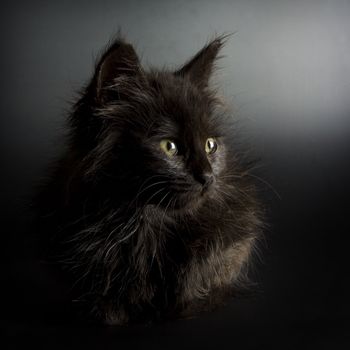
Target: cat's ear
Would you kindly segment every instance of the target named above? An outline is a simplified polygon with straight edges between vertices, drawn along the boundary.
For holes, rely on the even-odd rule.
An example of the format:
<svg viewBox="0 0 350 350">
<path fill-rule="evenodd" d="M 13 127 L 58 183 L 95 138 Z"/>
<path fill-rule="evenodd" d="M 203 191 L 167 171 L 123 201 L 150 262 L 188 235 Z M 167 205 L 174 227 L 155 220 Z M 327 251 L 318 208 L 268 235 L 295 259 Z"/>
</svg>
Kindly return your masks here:
<svg viewBox="0 0 350 350">
<path fill-rule="evenodd" d="M 116 78 L 123 76 L 133 77 L 141 74 L 142 70 L 139 59 L 132 45 L 117 37 L 102 56 L 96 67 L 95 80 L 95 87 L 97 100 L 102 101 L 109 95 L 109 87 L 112 86 Z"/>
<path fill-rule="evenodd" d="M 210 42 L 205 46 L 182 67 L 182 68 L 175 72 L 175 74 L 180 76 L 187 77 L 196 85 L 200 88 L 206 88 L 208 85 L 209 79 L 213 71 L 216 59 L 218 58 L 218 54 L 220 50 L 223 46 L 228 35 L 223 35 L 216 38 Z"/>
</svg>

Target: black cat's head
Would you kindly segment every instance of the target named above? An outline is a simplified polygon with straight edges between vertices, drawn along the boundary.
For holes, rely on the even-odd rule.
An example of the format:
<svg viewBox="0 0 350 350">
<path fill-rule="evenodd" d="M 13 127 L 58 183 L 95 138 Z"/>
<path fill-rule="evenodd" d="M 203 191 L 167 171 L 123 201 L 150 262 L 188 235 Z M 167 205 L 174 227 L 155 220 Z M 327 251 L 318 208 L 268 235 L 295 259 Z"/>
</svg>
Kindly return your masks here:
<svg viewBox="0 0 350 350">
<path fill-rule="evenodd" d="M 108 184 L 108 191 L 122 197 L 128 196 L 143 205 L 147 203 L 178 208 L 201 202 L 205 198 L 215 195 L 220 175 L 225 172 L 228 152 L 225 140 L 225 125 L 217 112 L 219 101 L 208 85 L 218 53 L 223 45 L 225 36 L 213 40 L 202 49 L 180 69 L 173 71 L 144 70 L 133 47 L 122 39 L 115 40 L 102 56 L 96 67 L 94 76 L 83 97 L 78 103 L 72 119 L 75 132 L 75 139 L 84 150 L 85 174 L 90 179 L 102 178 L 101 183 Z"/>
</svg>

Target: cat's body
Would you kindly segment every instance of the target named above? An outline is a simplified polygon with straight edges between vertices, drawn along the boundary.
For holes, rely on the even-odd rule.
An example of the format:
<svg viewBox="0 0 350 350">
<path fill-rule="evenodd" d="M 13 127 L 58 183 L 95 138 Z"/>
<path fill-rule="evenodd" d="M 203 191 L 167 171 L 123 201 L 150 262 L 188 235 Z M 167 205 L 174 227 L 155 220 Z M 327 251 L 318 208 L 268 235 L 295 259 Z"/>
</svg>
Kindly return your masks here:
<svg viewBox="0 0 350 350">
<path fill-rule="evenodd" d="M 208 81 L 217 54 L 222 45 L 223 38 L 217 38 L 204 48 L 178 72 L 144 72 L 132 47 L 118 38 L 100 58 L 93 78 L 77 103 L 70 118 L 70 137 L 66 153 L 55 165 L 52 174 L 39 199 L 42 210 L 41 229 L 43 233 L 42 241 L 52 259 L 62 264 L 79 292 L 78 297 L 96 317 L 110 324 L 120 324 L 157 317 L 189 316 L 220 303 L 231 294 L 242 274 L 260 230 L 260 208 L 246 168 L 235 150 L 231 132 L 224 118 L 218 111 L 220 103 L 208 86 Z"/>
</svg>

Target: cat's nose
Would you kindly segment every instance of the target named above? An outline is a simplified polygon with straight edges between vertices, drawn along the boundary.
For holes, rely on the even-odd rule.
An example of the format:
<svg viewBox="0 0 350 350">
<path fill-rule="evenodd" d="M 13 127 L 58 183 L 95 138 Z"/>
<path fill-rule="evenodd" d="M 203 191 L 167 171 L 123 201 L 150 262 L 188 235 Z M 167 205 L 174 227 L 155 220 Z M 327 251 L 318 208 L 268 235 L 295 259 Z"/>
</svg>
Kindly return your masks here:
<svg viewBox="0 0 350 350">
<path fill-rule="evenodd" d="M 213 183 L 214 179 L 213 175 L 212 173 L 204 172 L 203 173 L 195 174 L 195 178 L 202 186 L 206 188 L 210 186 Z"/>
</svg>

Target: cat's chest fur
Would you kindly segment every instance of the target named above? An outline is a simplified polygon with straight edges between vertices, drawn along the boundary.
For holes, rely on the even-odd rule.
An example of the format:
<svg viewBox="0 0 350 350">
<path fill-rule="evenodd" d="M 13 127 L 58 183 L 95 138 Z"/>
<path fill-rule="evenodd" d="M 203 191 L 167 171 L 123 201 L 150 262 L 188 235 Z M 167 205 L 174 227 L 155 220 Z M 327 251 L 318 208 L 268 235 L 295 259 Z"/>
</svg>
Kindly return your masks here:
<svg viewBox="0 0 350 350">
<path fill-rule="evenodd" d="M 209 294 L 211 290 L 229 285 L 239 274 L 243 264 L 248 257 L 253 238 L 249 236 L 241 238 L 235 236 L 232 227 L 228 227 L 227 221 L 232 220 L 232 215 L 229 211 L 216 213 L 212 211 L 211 217 L 204 219 L 205 213 L 198 212 L 187 217 L 175 216 L 169 216 L 161 211 L 150 219 L 150 215 L 145 211 L 139 218 L 138 223 L 135 224 L 135 239 L 133 243 L 133 252 L 140 250 L 149 258 L 149 263 L 135 259 L 136 267 L 143 276 L 151 274 L 152 267 L 156 269 L 165 283 L 173 286 L 182 302 L 204 297 Z M 144 237 L 155 237 L 145 241 Z"/>
<path fill-rule="evenodd" d="M 109 311 L 107 317 L 109 323 L 122 323 L 128 321 L 123 317 L 129 317 L 135 305 L 142 305 L 147 309 L 151 306 L 161 312 L 177 312 L 184 316 L 191 315 L 196 308 L 203 310 L 207 307 L 213 307 L 214 300 L 208 302 L 208 298 L 212 298 L 219 293 L 231 292 L 233 283 L 238 277 L 244 264 L 248 259 L 253 241 L 252 237 L 237 238 L 230 232 L 226 231 L 225 221 L 229 220 L 230 213 L 211 214 L 221 219 L 217 221 L 217 225 L 208 226 L 204 219 L 200 225 L 201 217 L 200 213 L 190 219 L 182 217 L 169 216 L 159 211 L 157 216 L 152 210 L 145 210 L 130 224 L 122 242 L 119 238 L 120 249 L 114 250 L 112 258 L 105 267 L 109 277 L 105 280 L 104 299 L 114 301 L 105 309 Z M 113 284 L 109 283 L 113 279 Z"/>
</svg>

